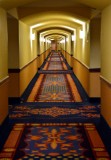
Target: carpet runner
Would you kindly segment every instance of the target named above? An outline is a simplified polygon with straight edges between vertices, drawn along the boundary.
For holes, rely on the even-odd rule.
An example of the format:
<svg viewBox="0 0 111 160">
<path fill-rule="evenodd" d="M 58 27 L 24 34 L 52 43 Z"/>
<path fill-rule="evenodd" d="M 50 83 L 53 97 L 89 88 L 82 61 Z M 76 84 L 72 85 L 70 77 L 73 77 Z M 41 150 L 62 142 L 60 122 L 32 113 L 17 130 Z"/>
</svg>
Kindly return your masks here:
<svg viewBox="0 0 111 160">
<path fill-rule="evenodd" d="M 51 105 L 35 104 L 20 104 L 22 105 L 10 106 L 9 114 L 10 122 L 14 122 L 18 123 L 23 122 L 31 122 L 31 123 L 35 122 L 39 123 L 43 123 L 47 122 L 47 123 L 51 122 L 62 123 L 60 122 L 64 123 L 65 121 L 65 123 L 82 122 L 80 123 L 87 122 L 91 122 L 97 124 L 99 123 L 100 115 L 100 106 L 98 105 L 76 105 L 72 104 L 66 105 L 55 105 L 57 106 Z"/>
<path fill-rule="evenodd" d="M 82 100 L 79 93 L 78 92 L 77 88 L 70 74 L 41 74 L 38 79 L 33 88 L 31 93 L 28 98 L 27 102 L 81 102 Z"/>
<path fill-rule="evenodd" d="M 96 105 L 89 103 L 87 99 L 84 95 L 84 91 L 69 67 L 61 53 L 62 52 L 51 52 L 46 61 L 42 66 L 38 72 L 38 76 L 35 82 L 31 87 L 30 92 L 27 92 L 26 101 L 23 101 L 19 104 L 9 106 L 9 124 L 12 128 L 6 141 L 0 153 L 0 159 L 5 160 L 63 160 L 110 160 L 110 157 L 100 136 L 96 128 L 96 125 L 99 124 L 100 116 L 100 105 Z"/>
<path fill-rule="evenodd" d="M 72 71 L 70 69 L 68 73 L 68 68 L 66 65 L 62 56 L 60 56 L 60 53 L 53 53 L 49 56 L 48 61 L 48 63 L 46 60 L 46 63 L 42 69 L 38 72 L 40 74 L 27 100 L 27 102 L 81 102 L 82 100 L 82 99 L 79 92 L 77 87 L 70 73 L 72 73 Z M 59 73 L 59 74 L 56 73 L 60 72 Z"/>
<path fill-rule="evenodd" d="M 0 154 L 0 159 L 4 159 L 10 160 L 14 159 L 19 160 L 53 160 L 68 159 L 93 160 L 102 159 L 106 160 L 110 160 L 109 154 L 108 154 L 104 145 L 96 129 L 95 125 L 90 123 L 84 124 L 79 123 L 67 124 L 63 123 L 55 124 L 51 123 L 35 124 L 23 123 L 21 124 L 15 124 L 12 129 L 8 138 Z"/>
</svg>

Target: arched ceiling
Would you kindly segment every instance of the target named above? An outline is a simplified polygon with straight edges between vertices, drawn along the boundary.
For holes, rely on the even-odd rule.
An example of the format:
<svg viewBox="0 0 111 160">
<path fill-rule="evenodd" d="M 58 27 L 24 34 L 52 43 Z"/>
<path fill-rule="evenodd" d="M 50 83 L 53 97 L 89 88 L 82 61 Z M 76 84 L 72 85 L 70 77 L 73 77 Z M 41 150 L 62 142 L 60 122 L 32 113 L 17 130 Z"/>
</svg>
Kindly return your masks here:
<svg viewBox="0 0 111 160">
<path fill-rule="evenodd" d="M 81 27 L 85 20 L 86 21 L 87 21 L 93 17 L 97 16 L 101 11 L 103 9 L 107 6 L 111 4 L 111 0 L 63 0 L 37 0 L 0 0 L 0 7 L 1 7 L 7 10 L 8 14 L 11 10 L 14 15 L 16 11 L 16 17 L 23 22 L 28 25 L 33 29 L 31 30 L 35 30 L 39 32 L 44 29 L 46 28 L 50 28 L 57 27 L 64 29 L 67 29 L 73 32 L 74 30 L 74 28 Z M 58 35 L 56 33 L 55 35 L 56 39 Z M 14 9 L 14 13 L 13 11 Z"/>
<path fill-rule="evenodd" d="M 0 6 L 6 9 L 9 9 L 22 6 L 31 7 L 29 6 L 33 7 L 37 6 L 39 7 L 43 6 L 41 7 L 49 7 L 47 6 L 53 7 L 57 6 L 58 7 L 73 6 L 84 6 L 84 5 L 89 7 L 98 9 L 102 9 L 110 4 L 111 4 L 111 0 L 68 0 L 68 1 L 66 0 L 62 1 L 64 0 L 59 0 L 53 1 L 55 0 L 51 1 L 53 0 L 0 0 Z"/>
<path fill-rule="evenodd" d="M 37 32 L 40 36 L 41 37 L 46 38 L 46 39 L 51 41 L 52 39 L 58 41 L 59 42 L 64 39 L 66 38 L 64 37 L 68 37 L 69 33 L 70 35 L 75 33 L 74 32 L 74 31 L 68 29 L 62 28 L 57 27 L 59 28 L 54 27 L 56 28 L 53 27 L 51 28 L 46 28 L 42 30 L 39 30 L 39 32 Z"/>
<path fill-rule="evenodd" d="M 51 29 L 55 27 L 57 31 L 57 28 L 61 28 L 62 30 L 62 32 L 66 33 L 66 29 L 69 35 L 69 33 L 74 33 L 74 30 L 78 28 L 78 27 L 82 29 L 82 25 L 83 25 L 85 21 L 77 19 L 70 15 L 52 12 L 51 14 L 47 13 L 43 13 L 38 15 L 33 15 L 33 19 L 32 17 L 30 22 L 28 18 L 27 20 L 27 17 L 22 19 L 22 21 L 29 25 L 31 25 L 32 30 L 33 30 L 40 33 L 41 34 L 45 29 L 45 33 L 48 29 L 49 28 Z M 54 37 L 53 35 L 53 39 L 55 36 L 56 41 L 58 36 L 59 35 L 55 35 Z M 56 33 L 58 33 L 61 31 L 57 32 L 56 30 Z M 55 32 L 54 29 L 53 32 Z"/>
<path fill-rule="evenodd" d="M 66 37 L 70 34 L 72 34 L 72 32 L 71 31 L 67 31 L 63 29 L 52 29 L 48 30 L 41 32 L 41 34 L 44 38 L 48 38 L 49 40 L 53 39 L 57 41 L 61 41 L 62 39 Z M 74 34 L 74 33 L 73 32 L 73 34 Z"/>
</svg>

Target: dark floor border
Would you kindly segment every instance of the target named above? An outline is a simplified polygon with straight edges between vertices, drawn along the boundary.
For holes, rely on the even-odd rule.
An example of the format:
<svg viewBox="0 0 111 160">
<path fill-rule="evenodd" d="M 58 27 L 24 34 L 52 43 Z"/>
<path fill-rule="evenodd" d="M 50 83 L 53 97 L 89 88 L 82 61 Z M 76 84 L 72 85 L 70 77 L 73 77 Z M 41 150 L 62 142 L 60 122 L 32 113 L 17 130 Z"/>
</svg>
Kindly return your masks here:
<svg viewBox="0 0 111 160">
<path fill-rule="evenodd" d="M 23 105 L 31 106 L 29 105 L 37 107 L 35 106 L 38 106 L 43 107 L 41 108 L 47 107 L 51 107 L 55 106 L 64 107 L 62 106 L 66 107 L 71 108 L 69 107 L 83 106 L 88 106 L 92 105 L 90 106 L 94 105 L 96 106 L 99 104 L 92 104 L 88 102 L 23 102 L 16 105 L 20 106 L 18 105 L 22 106 L 20 105 L 24 106 Z M 17 104 L 13 105 L 13 106 L 17 106 L 15 105 Z"/>
<path fill-rule="evenodd" d="M 89 102 L 91 103 L 95 103 L 100 104 L 101 102 L 101 98 L 97 97 L 91 97 L 93 98 L 89 98 Z"/>
<path fill-rule="evenodd" d="M 21 98 L 19 97 L 10 97 L 8 98 L 8 102 L 9 106 L 11 104 L 16 104 L 21 103 Z"/>
<path fill-rule="evenodd" d="M 4 121 L 0 126 L 0 151 L 1 151 L 4 144 L 6 140 L 7 139 L 12 127 L 13 126 L 9 124 L 9 116 L 7 116 Z"/>
<path fill-rule="evenodd" d="M 99 133 L 108 151 L 111 157 L 111 129 L 102 115 L 101 114 L 100 121 L 100 122 L 98 126 L 97 127 Z"/>
<path fill-rule="evenodd" d="M 89 97 L 88 94 L 87 94 L 79 80 L 74 73 L 72 74 L 71 75 L 75 83 L 77 88 L 80 93 L 81 99 L 82 97 L 83 102 L 88 102 L 89 101 Z"/>
</svg>

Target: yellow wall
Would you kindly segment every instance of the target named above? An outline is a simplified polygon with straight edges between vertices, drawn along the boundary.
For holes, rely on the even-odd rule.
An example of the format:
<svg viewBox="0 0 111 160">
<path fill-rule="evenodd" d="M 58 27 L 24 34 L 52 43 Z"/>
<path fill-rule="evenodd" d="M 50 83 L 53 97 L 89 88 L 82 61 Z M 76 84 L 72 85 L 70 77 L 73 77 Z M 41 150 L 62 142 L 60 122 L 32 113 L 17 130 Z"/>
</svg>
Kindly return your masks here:
<svg viewBox="0 0 111 160">
<path fill-rule="evenodd" d="M 70 55 L 71 53 L 71 35 L 70 33 L 67 37 L 68 41 L 66 41 L 66 50 Z"/>
<path fill-rule="evenodd" d="M 34 61 L 25 67 L 21 70 L 20 71 L 19 73 L 9 73 L 9 97 L 20 97 L 23 93 L 30 82 L 34 76 L 37 72 L 37 60 L 39 59 L 35 59 Z"/>
<path fill-rule="evenodd" d="M 79 80 L 86 92 L 90 98 L 100 98 L 100 72 L 90 71 L 90 69 L 79 61 L 73 57 L 71 56 L 66 52 L 65 51 L 65 55 L 63 50 L 62 52 L 70 66 L 74 68 L 73 69 L 74 73 Z"/>
<path fill-rule="evenodd" d="M 21 21 L 19 21 L 19 68 L 21 68 L 28 64 L 28 63 L 36 57 L 33 52 L 31 54 L 31 50 L 30 35 L 30 30 L 29 26 L 25 24 Z"/>
<path fill-rule="evenodd" d="M 87 67 L 86 67 L 82 64 L 76 59 L 75 60 L 72 56 L 73 60 L 72 61 L 73 66 L 73 70 L 75 74 L 79 80 L 85 90 L 88 95 L 89 95 L 89 71 Z"/>
<path fill-rule="evenodd" d="M 30 82 L 37 72 L 39 67 L 41 66 L 45 59 L 48 55 L 50 51 L 50 49 L 47 50 L 47 51 L 42 54 L 30 63 L 24 67 L 24 68 L 19 71 L 19 73 L 9 73 L 9 97 L 16 97 L 16 98 L 21 96 L 29 84 Z"/>
<path fill-rule="evenodd" d="M 90 23 L 90 68 L 98 68 L 102 67 L 100 65 L 100 39 L 101 25 L 101 19 L 99 18 L 94 18 L 96 19 L 92 19 Z"/>
<path fill-rule="evenodd" d="M 0 126 L 5 119 L 8 114 L 8 80 L 7 82 L 8 74 L 8 43 L 7 26 L 7 20 L 6 13 L 1 7 L 0 10 Z"/>
<path fill-rule="evenodd" d="M 101 71 L 101 75 L 110 82 L 111 82 L 111 4 L 110 6 L 103 10 L 102 14 L 101 25 L 101 69 L 102 67 Z"/>
<path fill-rule="evenodd" d="M 89 36 L 85 35 L 86 36 L 82 39 L 80 39 L 80 30 L 83 28 L 79 27 L 76 29 L 76 34 L 75 49 L 74 58 L 75 58 L 84 64 L 89 67 L 90 59 L 90 45 Z M 85 30 L 86 32 L 86 29 Z"/>
<path fill-rule="evenodd" d="M 7 78 L 8 72 L 8 68 L 7 70 L 8 66 L 8 42 L 7 27 L 7 21 L 6 12 L 2 9 L 0 7 L 0 58 L 1 56 L 0 61 L 0 80 L 5 78 L 6 76 Z"/>
<path fill-rule="evenodd" d="M 9 16 L 8 19 L 8 68 L 12 69 L 13 68 L 19 68 L 19 31 L 18 20 L 13 17 Z"/>
<path fill-rule="evenodd" d="M 19 78 L 20 84 L 19 89 L 20 87 L 20 95 L 18 96 L 21 96 L 30 82 L 37 72 L 37 68 L 38 70 L 37 65 L 37 60 L 39 59 L 35 59 L 32 63 L 30 63 L 27 67 L 23 68 L 19 74 Z"/>
<path fill-rule="evenodd" d="M 111 127 L 111 5 L 110 5 L 102 11 L 101 28 L 101 78 L 102 76 L 101 83 L 101 113 L 102 115 L 105 119 L 110 127 Z"/>
</svg>

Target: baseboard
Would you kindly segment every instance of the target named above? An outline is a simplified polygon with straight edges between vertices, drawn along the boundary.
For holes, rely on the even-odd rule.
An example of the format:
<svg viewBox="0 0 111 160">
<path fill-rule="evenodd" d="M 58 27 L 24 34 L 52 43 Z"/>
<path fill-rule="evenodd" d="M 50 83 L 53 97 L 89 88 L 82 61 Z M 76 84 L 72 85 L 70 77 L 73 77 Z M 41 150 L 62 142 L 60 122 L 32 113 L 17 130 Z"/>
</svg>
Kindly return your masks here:
<svg viewBox="0 0 111 160">
<path fill-rule="evenodd" d="M 93 97 L 90 98 L 89 96 L 89 102 L 92 103 L 96 103 L 100 104 L 101 100 L 101 98 L 95 97 L 91 98 Z"/>
<path fill-rule="evenodd" d="M 1 134 L 1 130 L 7 126 L 9 121 L 9 117 L 8 115 L 0 126 L 0 132 Z"/>
<path fill-rule="evenodd" d="M 111 129 L 102 115 L 101 114 L 100 123 L 97 127 L 100 135 L 108 151 L 111 157 Z"/>
<path fill-rule="evenodd" d="M 11 129 L 11 126 L 9 124 L 9 116 L 7 116 L 4 121 L 0 126 L 0 150 L 1 150 L 8 136 Z"/>
<path fill-rule="evenodd" d="M 21 98 L 19 97 L 9 97 L 8 99 L 8 103 L 11 104 L 16 104 L 21 102 Z"/>
</svg>

